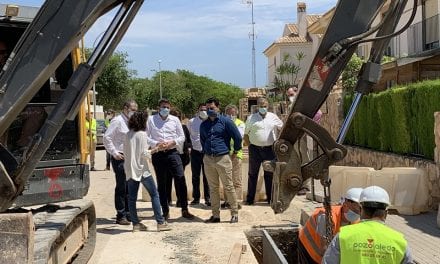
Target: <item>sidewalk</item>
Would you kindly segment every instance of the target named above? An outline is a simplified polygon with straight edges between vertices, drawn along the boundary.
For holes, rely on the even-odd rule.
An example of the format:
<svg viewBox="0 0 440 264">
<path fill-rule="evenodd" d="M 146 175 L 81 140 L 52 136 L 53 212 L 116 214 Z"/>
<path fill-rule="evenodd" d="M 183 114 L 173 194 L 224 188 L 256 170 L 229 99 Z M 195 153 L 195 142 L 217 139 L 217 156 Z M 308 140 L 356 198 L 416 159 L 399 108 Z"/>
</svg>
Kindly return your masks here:
<svg viewBox="0 0 440 264">
<path fill-rule="evenodd" d="M 436 222 L 437 212 L 429 212 L 413 216 L 403 215 L 389 214 L 386 219 L 386 224 L 392 228 L 404 234 L 412 253 L 415 263 L 425 264 L 440 263 L 440 228 L 438 228 Z M 320 203 L 309 200 L 304 203 L 304 207 L 301 211 L 301 224 L 303 224 L 316 207 L 323 205 Z M 316 195 L 317 200 L 321 202 L 323 194 L 322 187 L 318 181 L 315 181 Z M 307 199 L 311 198 L 311 194 L 307 194 Z"/>
</svg>

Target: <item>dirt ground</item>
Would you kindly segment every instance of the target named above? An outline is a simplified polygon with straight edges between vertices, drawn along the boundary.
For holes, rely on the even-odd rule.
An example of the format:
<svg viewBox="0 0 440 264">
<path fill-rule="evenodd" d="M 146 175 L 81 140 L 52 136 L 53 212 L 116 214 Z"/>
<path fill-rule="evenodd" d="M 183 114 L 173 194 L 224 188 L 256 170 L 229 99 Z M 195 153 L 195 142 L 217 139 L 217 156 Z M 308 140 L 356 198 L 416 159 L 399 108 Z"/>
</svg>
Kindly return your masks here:
<svg viewBox="0 0 440 264">
<path fill-rule="evenodd" d="M 132 226 L 121 226 L 115 224 L 115 213 L 113 197 L 115 183 L 113 171 L 105 171 L 105 150 L 97 151 L 96 164 L 98 171 L 90 172 L 91 184 L 89 192 L 86 198 L 94 201 L 97 217 L 97 240 L 95 252 L 89 263 L 183 263 L 188 264 L 227 263 L 235 243 L 241 243 L 247 245 L 247 250 L 241 257 L 241 263 L 257 263 L 245 237 L 244 231 L 255 225 L 287 224 L 291 222 L 299 222 L 300 210 L 303 203 L 303 198 L 295 198 L 287 211 L 280 215 L 275 215 L 269 206 L 265 203 L 258 203 L 253 206 L 244 206 L 239 212 L 239 224 L 229 224 L 230 210 L 221 210 L 221 223 L 215 224 L 204 224 L 204 220 L 210 217 L 211 213 L 210 208 L 203 205 L 195 207 L 190 207 L 190 212 L 197 216 L 192 222 L 181 217 L 180 208 L 171 207 L 169 222 L 173 229 L 166 232 L 157 232 L 150 203 L 141 201 L 139 193 L 138 208 L 139 215 L 143 223 L 147 225 L 151 231 L 132 233 Z"/>
</svg>

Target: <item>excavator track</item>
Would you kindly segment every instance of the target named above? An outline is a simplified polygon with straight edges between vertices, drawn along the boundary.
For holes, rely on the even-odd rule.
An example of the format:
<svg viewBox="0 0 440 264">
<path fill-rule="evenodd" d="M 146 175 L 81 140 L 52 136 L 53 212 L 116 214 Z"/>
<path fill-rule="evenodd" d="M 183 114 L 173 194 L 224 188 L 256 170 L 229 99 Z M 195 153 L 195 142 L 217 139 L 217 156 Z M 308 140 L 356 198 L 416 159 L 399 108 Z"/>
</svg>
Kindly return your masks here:
<svg viewBox="0 0 440 264">
<path fill-rule="evenodd" d="M 42 207 L 30 209 L 14 209 L 4 214 L 0 214 L 0 263 L 29 263 L 42 264 L 48 263 L 52 264 L 67 263 L 87 263 L 93 253 L 96 240 L 96 218 L 94 204 L 90 201 L 82 199 L 56 204 L 50 204 Z"/>
<path fill-rule="evenodd" d="M 93 253 L 96 240 L 96 218 L 94 204 L 90 201 L 82 199 L 59 204 L 54 206 L 61 206 L 54 212 L 42 212 L 34 215 L 35 227 L 34 263 L 87 263 Z"/>
</svg>

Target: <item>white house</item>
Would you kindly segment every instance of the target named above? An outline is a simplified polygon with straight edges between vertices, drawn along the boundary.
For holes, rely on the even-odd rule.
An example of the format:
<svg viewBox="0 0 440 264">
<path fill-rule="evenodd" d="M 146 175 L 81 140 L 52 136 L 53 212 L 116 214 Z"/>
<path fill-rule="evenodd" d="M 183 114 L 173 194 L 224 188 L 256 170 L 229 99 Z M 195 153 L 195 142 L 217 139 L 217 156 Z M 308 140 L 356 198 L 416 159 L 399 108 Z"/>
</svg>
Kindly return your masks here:
<svg viewBox="0 0 440 264">
<path fill-rule="evenodd" d="M 284 28 L 282 36 L 276 40 L 267 48 L 263 52 L 268 59 L 267 70 L 268 82 L 268 87 L 273 88 L 273 84 L 276 74 L 276 69 L 283 61 L 284 57 L 287 53 L 290 57 L 289 63 L 290 62 L 300 67 L 296 84 L 300 85 L 313 59 L 315 50 L 314 49 L 316 45 L 313 44 L 312 37 L 308 30 L 309 26 L 315 22 L 320 18 L 320 15 L 306 15 L 306 4 L 301 2 L 297 3 L 297 24 L 286 24 Z M 296 55 L 299 53 L 303 53 L 305 58 L 300 61 L 296 60 Z"/>
</svg>

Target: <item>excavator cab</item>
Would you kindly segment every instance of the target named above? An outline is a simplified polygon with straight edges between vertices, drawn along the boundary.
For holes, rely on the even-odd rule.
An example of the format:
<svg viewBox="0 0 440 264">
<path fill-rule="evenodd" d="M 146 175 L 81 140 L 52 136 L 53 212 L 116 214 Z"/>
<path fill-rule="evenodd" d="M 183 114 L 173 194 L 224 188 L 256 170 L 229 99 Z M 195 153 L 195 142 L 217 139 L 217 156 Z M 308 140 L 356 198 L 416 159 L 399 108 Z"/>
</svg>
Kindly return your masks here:
<svg viewBox="0 0 440 264">
<path fill-rule="evenodd" d="M 23 193 L 13 202 L 13 207 L 27 206 L 78 199 L 86 195 L 89 185 L 88 166 L 82 158 L 85 150 L 81 145 L 84 140 L 84 111 L 82 107 L 73 120 L 66 120 L 58 133 L 37 165 L 27 183 Z M 56 105 L 68 82 L 79 62 L 75 55 L 81 51 L 78 46 L 65 59 L 45 83 L 41 87 L 1 137 L 0 142 L 12 153 L 16 160 L 20 161 L 32 139 L 33 135 L 37 133 Z M 29 24 L 38 12 L 38 8 L 23 6 L 7 5 L 1 4 L 0 9 L 5 11 L 0 19 L 0 41 L 6 48 L 8 55 L 10 54 Z M 7 16 L 8 9 L 18 10 L 15 16 Z"/>
</svg>

